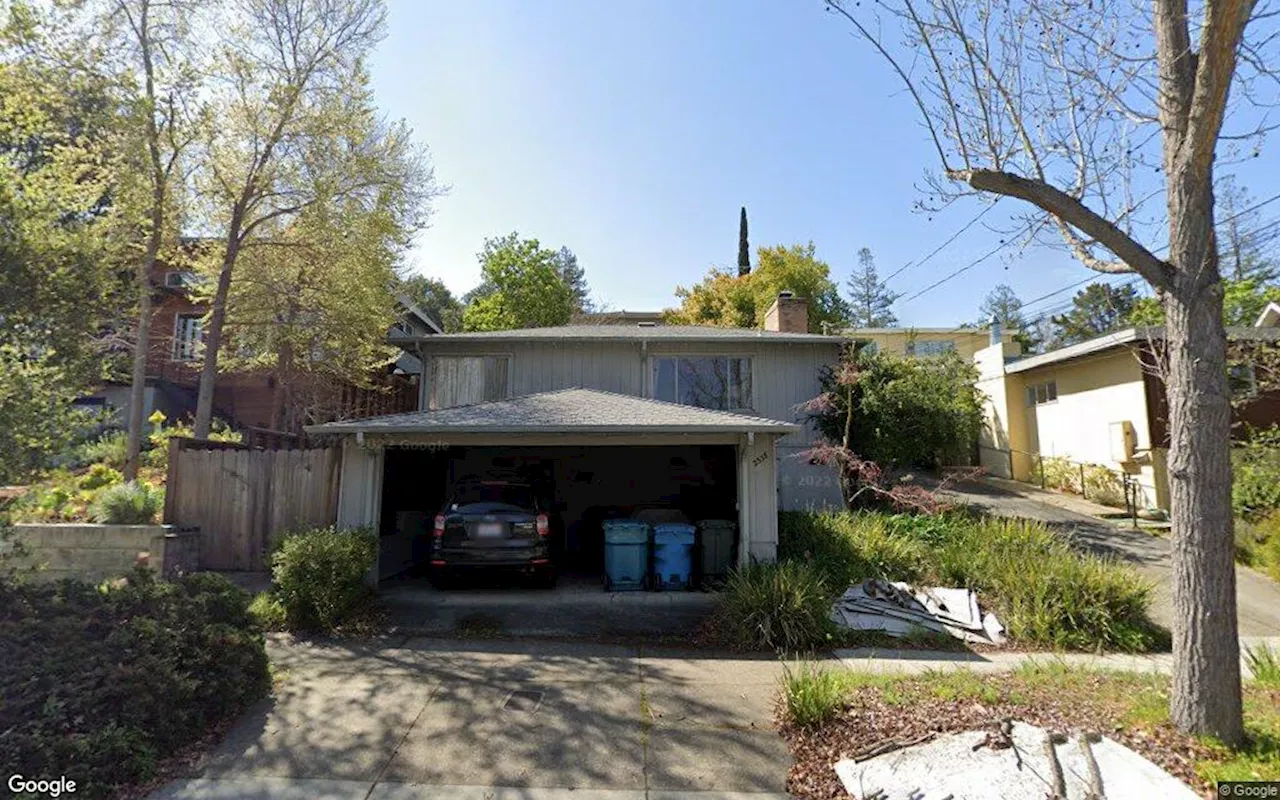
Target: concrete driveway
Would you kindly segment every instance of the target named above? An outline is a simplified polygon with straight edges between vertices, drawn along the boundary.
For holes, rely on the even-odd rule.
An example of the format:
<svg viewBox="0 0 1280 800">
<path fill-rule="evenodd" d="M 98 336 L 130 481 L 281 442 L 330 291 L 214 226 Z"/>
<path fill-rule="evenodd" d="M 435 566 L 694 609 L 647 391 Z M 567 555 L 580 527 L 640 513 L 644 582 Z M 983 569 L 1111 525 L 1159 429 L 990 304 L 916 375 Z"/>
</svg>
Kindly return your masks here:
<svg viewBox="0 0 1280 800">
<path fill-rule="evenodd" d="M 1061 531 L 1082 548 L 1130 562 L 1138 572 L 1153 582 L 1155 588 L 1150 611 L 1153 619 L 1166 627 L 1171 627 L 1173 622 L 1172 589 L 1172 548 L 1169 540 L 1146 531 L 1112 523 L 1081 512 L 1092 510 L 1115 512 L 1070 496 L 1042 492 L 1030 487 L 996 485 L 990 480 L 952 488 L 947 492 L 968 503 L 996 515 L 1040 520 Z M 1238 566 L 1236 570 L 1239 635 L 1243 638 L 1280 637 L 1280 584 L 1248 568 Z"/>
<path fill-rule="evenodd" d="M 782 787 L 792 759 L 770 722 L 781 666 L 776 660 L 618 646 L 538 641 L 476 641 L 411 638 L 359 644 L 299 643 L 287 637 L 274 637 L 268 649 L 281 678 L 272 696 L 249 711 L 189 776 L 160 788 L 151 798 L 526 798 L 530 800 L 707 797 L 786 797 Z"/>
</svg>

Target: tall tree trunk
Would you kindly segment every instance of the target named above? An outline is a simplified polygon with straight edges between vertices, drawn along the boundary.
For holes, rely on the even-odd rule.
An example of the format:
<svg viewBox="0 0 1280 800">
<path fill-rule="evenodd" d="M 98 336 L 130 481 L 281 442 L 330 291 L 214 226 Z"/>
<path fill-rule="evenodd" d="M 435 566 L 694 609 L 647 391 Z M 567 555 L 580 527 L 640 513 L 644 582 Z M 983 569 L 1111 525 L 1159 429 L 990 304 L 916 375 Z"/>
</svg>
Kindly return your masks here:
<svg viewBox="0 0 1280 800">
<path fill-rule="evenodd" d="M 1170 717 L 1181 731 L 1214 735 L 1230 745 L 1243 741 L 1239 652 L 1234 563 L 1233 519 L 1231 510 L 1230 411 L 1222 292 L 1213 229 L 1211 181 L 1204 184 L 1176 181 L 1170 187 L 1171 229 L 1171 261 L 1180 267 L 1165 294 L 1168 398 L 1170 431 L 1169 471 L 1174 541 L 1174 593 L 1173 670 Z"/>
<path fill-rule="evenodd" d="M 129 416 L 127 422 L 127 447 L 123 475 L 126 481 L 136 480 L 139 467 L 144 418 L 146 371 L 150 346 L 150 337 L 152 310 L 152 291 L 151 272 L 155 264 L 159 247 L 160 231 L 154 225 L 149 238 L 145 256 L 136 267 L 136 281 L 138 292 L 138 319 L 133 357 L 129 407 Z"/>
<path fill-rule="evenodd" d="M 196 416 L 192 435 L 197 439 L 208 439 L 211 430 L 212 412 L 217 372 L 217 362 L 221 344 L 232 272 L 239 248 L 239 213 L 233 219 L 211 309 L 208 328 L 204 337 L 204 354 L 198 391 Z"/>
</svg>

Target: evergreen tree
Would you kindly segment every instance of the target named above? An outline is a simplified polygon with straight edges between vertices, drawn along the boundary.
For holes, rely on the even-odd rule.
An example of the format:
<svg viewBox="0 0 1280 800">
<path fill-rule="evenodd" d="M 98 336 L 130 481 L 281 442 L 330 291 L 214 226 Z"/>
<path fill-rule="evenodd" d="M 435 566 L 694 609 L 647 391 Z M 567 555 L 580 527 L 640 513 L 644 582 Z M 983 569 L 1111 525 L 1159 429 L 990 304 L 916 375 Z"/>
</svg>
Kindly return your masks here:
<svg viewBox="0 0 1280 800">
<path fill-rule="evenodd" d="M 1059 347 L 1102 335 L 1127 325 L 1139 299 L 1136 289 L 1131 285 L 1116 286 L 1111 284 L 1096 282 L 1088 285 L 1073 298 L 1071 309 L 1064 314 L 1052 317 L 1053 335 L 1051 346 Z"/>
<path fill-rule="evenodd" d="M 892 310 L 892 305 L 901 295 L 888 289 L 887 284 L 879 279 L 873 255 L 869 248 L 863 247 L 858 251 L 859 269 L 851 277 L 847 284 L 849 291 L 849 304 L 851 308 L 851 324 L 857 328 L 869 328 L 892 327 L 897 325 L 897 319 Z"/>
<path fill-rule="evenodd" d="M 1014 341 L 1020 345 L 1024 353 L 1036 352 L 1043 340 L 1038 336 L 1034 325 L 1028 323 L 1022 311 L 1023 304 L 1011 287 L 1006 284 L 999 284 L 989 293 L 980 305 L 978 325 L 982 327 L 997 323 L 1006 331 L 1014 331 Z"/>
<path fill-rule="evenodd" d="M 744 205 L 740 210 L 739 242 L 738 261 L 738 273 L 739 277 L 749 274 L 750 270 L 750 259 L 748 235 L 748 226 L 746 210 Z"/>
<path fill-rule="evenodd" d="M 566 247 L 562 246 L 557 252 L 555 257 L 561 276 L 573 292 L 574 311 L 578 312 L 589 312 L 594 308 L 589 296 L 589 290 L 585 276 L 585 270 L 579 265 L 576 255 Z"/>
</svg>

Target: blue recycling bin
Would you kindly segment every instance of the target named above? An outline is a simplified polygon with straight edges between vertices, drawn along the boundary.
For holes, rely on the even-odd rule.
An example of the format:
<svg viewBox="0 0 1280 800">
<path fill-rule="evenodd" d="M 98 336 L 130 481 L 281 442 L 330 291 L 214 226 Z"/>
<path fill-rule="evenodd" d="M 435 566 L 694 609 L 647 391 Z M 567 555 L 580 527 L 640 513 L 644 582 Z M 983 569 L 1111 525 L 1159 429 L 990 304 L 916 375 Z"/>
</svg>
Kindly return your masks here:
<svg viewBox="0 0 1280 800">
<path fill-rule="evenodd" d="M 650 539 L 650 528 L 645 522 L 629 519 L 606 520 L 602 523 L 604 543 L 605 591 L 632 591 L 644 588 L 647 571 Z"/>
<path fill-rule="evenodd" d="M 692 551 L 695 541 L 695 527 L 689 524 L 677 523 L 663 523 L 654 526 L 653 543 L 653 588 L 661 590 L 677 590 L 689 588 L 691 582 L 692 562 Z"/>
</svg>

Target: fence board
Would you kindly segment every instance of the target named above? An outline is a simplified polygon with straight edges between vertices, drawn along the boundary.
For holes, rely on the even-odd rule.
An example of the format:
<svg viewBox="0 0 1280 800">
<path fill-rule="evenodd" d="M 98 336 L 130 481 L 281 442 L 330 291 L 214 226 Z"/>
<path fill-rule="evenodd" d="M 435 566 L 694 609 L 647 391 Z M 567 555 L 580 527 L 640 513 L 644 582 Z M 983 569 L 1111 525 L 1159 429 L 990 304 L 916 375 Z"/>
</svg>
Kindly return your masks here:
<svg viewBox="0 0 1280 800">
<path fill-rule="evenodd" d="M 200 528 L 201 565 L 202 569 L 259 570 L 267 568 L 266 556 L 281 535 L 295 529 L 332 524 L 336 519 L 340 458 L 337 448 L 269 450 L 235 447 L 219 448 L 203 442 L 187 445 L 192 440 L 175 440 L 178 446 L 171 447 L 165 510 L 165 523 Z"/>
</svg>

